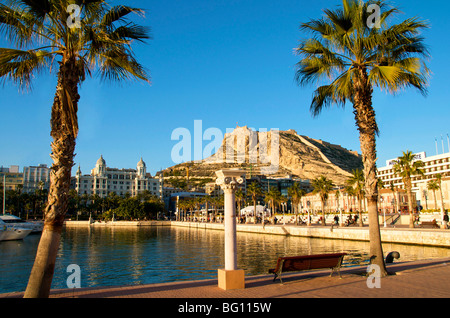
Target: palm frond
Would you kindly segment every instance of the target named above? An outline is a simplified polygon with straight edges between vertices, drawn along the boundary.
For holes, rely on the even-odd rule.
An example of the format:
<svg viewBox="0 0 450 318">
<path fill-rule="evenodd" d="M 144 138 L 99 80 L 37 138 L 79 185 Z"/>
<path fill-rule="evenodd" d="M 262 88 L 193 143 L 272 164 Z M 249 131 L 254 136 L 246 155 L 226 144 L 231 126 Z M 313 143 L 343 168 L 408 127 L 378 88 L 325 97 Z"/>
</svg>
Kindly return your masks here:
<svg viewBox="0 0 450 318">
<path fill-rule="evenodd" d="M 1 71 L 2 82 L 10 79 L 22 87 L 31 87 L 31 81 L 35 73 L 50 65 L 57 57 L 60 61 L 65 57 L 74 56 L 75 70 L 80 81 L 84 80 L 87 75 L 92 75 L 97 68 L 101 79 L 108 80 L 138 79 L 148 81 L 148 73 L 133 55 L 131 48 L 132 44 L 137 41 L 142 42 L 150 38 L 148 27 L 139 25 L 129 19 L 130 14 L 144 15 L 144 11 L 140 9 L 122 5 L 111 7 L 103 0 L 9 0 L 9 5 L 0 4 L 0 33 L 6 34 L 17 48 L 22 49 L 21 53 L 4 50 Z M 71 13 L 66 11 L 69 4 L 76 4 L 80 6 L 81 29 L 68 26 L 67 21 Z M 45 46 L 49 51 L 31 50 L 25 50 L 36 45 Z"/>
<path fill-rule="evenodd" d="M 27 22 L 32 19 L 29 15 L 20 11 L 19 12 L 20 8 L 10 7 L 0 3 L 0 33 L 6 34 L 10 41 L 14 43 L 17 47 L 22 48 L 30 42 L 32 35 L 32 30 Z"/>
<path fill-rule="evenodd" d="M 37 19 L 41 20 L 42 21 L 45 17 L 51 10 L 52 9 L 52 5 L 50 1 L 48 0 L 14 0 L 16 1 L 12 1 L 12 2 L 21 7 L 26 8 L 26 11 L 31 14 Z"/>
<path fill-rule="evenodd" d="M 353 93 L 357 90 L 353 86 L 368 78 L 369 82 L 368 88 L 371 92 L 373 86 L 377 86 L 394 94 L 408 87 L 417 88 L 424 96 L 427 91 L 427 83 L 430 72 L 424 60 L 429 57 L 429 52 L 420 33 L 424 29 L 428 27 L 427 23 L 416 17 L 408 19 L 389 27 L 388 22 L 400 11 L 383 1 L 342 0 L 342 7 L 331 10 L 324 10 L 324 16 L 320 19 L 301 24 L 301 30 L 306 31 L 313 36 L 309 39 L 303 40 L 295 52 L 302 58 L 296 65 L 295 79 L 298 85 L 315 84 L 321 85 L 315 90 L 310 108 L 313 116 L 317 116 L 323 109 L 335 104 L 342 107 L 347 100 L 354 102 Z M 368 6 L 376 4 L 380 10 L 380 28 L 371 28 L 367 23 L 372 14 Z"/>
<path fill-rule="evenodd" d="M 129 24 L 122 26 L 119 27 L 112 32 L 110 36 L 114 40 L 136 40 L 142 42 L 146 39 L 151 39 L 151 36 L 149 34 L 150 29 L 147 27 L 129 23 Z"/>
<path fill-rule="evenodd" d="M 146 70 L 141 64 L 137 62 L 135 58 L 128 52 L 110 51 L 101 55 L 101 59 L 99 69 L 99 75 L 102 80 L 118 81 L 134 79 L 138 79 L 143 80 L 149 82 L 149 76 Z"/>
<path fill-rule="evenodd" d="M 135 13 L 140 15 L 144 15 L 144 11 L 143 10 L 138 8 L 134 8 L 122 5 L 118 5 L 111 8 L 104 16 L 101 22 L 101 26 L 103 27 L 110 26 L 115 22 L 123 19 L 123 18 L 131 13 Z"/>
<path fill-rule="evenodd" d="M 5 83 L 6 81 L 10 80 L 17 84 L 20 88 L 25 89 L 31 88 L 31 83 L 34 76 L 50 64 L 52 53 L 45 50 L 31 50 L 25 51 L 14 49 L 10 49 L 0 48 L 0 80 Z"/>
</svg>

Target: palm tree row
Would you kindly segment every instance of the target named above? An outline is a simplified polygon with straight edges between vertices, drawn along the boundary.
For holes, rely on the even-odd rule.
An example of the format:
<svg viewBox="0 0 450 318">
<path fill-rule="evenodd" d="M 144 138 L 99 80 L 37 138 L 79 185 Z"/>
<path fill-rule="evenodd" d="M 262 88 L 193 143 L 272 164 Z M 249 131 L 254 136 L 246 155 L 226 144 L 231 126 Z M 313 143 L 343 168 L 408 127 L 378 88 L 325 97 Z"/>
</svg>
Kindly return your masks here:
<svg viewBox="0 0 450 318">
<path fill-rule="evenodd" d="M 412 192 L 412 186 L 411 177 L 417 175 L 424 175 L 423 169 L 424 164 L 421 160 L 416 160 L 414 155 L 411 151 L 407 151 L 395 161 L 393 168 L 394 172 L 400 177 L 402 178 L 408 197 L 408 203 L 409 211 L 411 216 L 410 227 L 414 227 L 414 214 L 416 201 Z M 366 211 L 365 204 L 366 199 L 365 190 L 365 179 L 363 171 L 357 169 L 352 170 L 352 175 L 347 181 L 344 190 L 349 196 L 353 196 L 357 198 L 359 202 L 359 222 L 362 227 L 362 211 Z M 322 176 L 323 177 L 313 180 L 312 185 L 314 188 L 314 193 L 319 193 L 322 201 L 322 209 L 323 211 L 329 194 L 333 186 L 331 181 Z M 434 191 L 440 189 L 439 183 L 442 175 L 438 174 L 435 180 L 430 181 L 427 188 Z M 384 186 L 382 180 L 377 178 L 377 188 L 381 190 Z M 391 181 L 390 189 L 395 196 L 396 189 Z"/>
<path fill-rule="evenodd" d="M 23 191 L 23 185 L 18 185 L 17 189 L 13 190 L 7 190 L 5 194 L 5 213 L 9 213 L 15 215 L 25 218 L 44 219 L 44 210 L 47 202 L 48 190 L 43 188 L 44 187 L 39 187 L 33 192 L 28 193 Z M 3 186 L 0 182 L 0 193 L 3 193 Z"/>
<path fill-rule="evenodd" d="M 442 176 L 439 172 L 439 174 L 436 174 L 436 179 L 428 181 L 427 185 L 427 189 L 433 191 L 433 193 L 435 204 L 435 208 L 436 210 L 438 206 L 436 192 L 438 190 L 440 191 L 441 203 L 441 212 L 443 212 L 445 211 L 445 207 L 443 198 L 442 187 Z"/>
<path fill-rule="evenodd" d="M 279 208 L 282 203 L 286 203 L 290 199 L 292 203 L 293 210 L 297 216 L 299 210 L 298 208 L 301 198 L 305 193 L 298 183 L 294 183 L 288 190 L 288 197 L 283 196 L 279 190 L 275 187 L 270 187 L 269 191 L 264 194 L 260 186 L 257 182 L 252 182 L 247 188 L 247 198 L 241 189 L 236 190 L 235 197 L 236 195 L 237 215 L 246 201 L 252 202 L 255 212 L 256 210 L 258 200 L 264 201 L 271 207 L 272 215 Z M 208 205 L 209 206 L 213 207 L 213 215 L 210 220 L 211 222 L 216 218 L 218 210 L 223 207 L 224 203 L 223 195 L 219 197 L 212 197 L 206 194 L 206 196 L 184 199 L 177 203 L 178 211 L 177 220 L 182 220 L 187 218 L 187 212 L 193 213 L 198 218 L 198 214 L 203 205 L 206 212 L 209 211 Z"/>
<path fill-rule="evenodd" d="M 267 193 L 263 193 L 262 189 L 258 183 L 254 181 L 247 188 L 247 193 L 252 202 L 254 207 L 254 211 L 256 211 L 256 204 L 258 200 L 264 201 L 270 206 L 272 215 L 276 213 L 277 209 L 279 210 L 280 206 L 284 203 L 287 203 L 290 199 L 291 203 L 292 209 L 296 216 L 297 221 L 298 209 L 298 204 L 300 203 L 301 197 L 305 195 L 305 191 L 300 188 L 300 184 L 295 182 L 292 186 L 287 189 L 288 193 L 287 197 L 282 195 L 280 191 L 275 187 L 269 187 Z"/>
<path fill-rule="evenodd" d="M 218 212 L 224 205 L 224 200 L 223 196 L 217 197 L 212 197 L 208 195 L 200 197 L 190 198 L 180 200 L 177 204 L 178 212 L 176 219 L 178 221 L 188 220 L 188 211 L 191 217 L 196 217 L 198 220 L 200 217 L 200 213 L 201 207 L 204 206 L 207 213 L 207 217 L 209 217 L 209 208 L 211 205 L 213 213 L 209 221 L 214 222 L 218 216 Z"/>
<path fill-rule="evenodd" d="M 86 219 L 91 216 L 97 219 L 98 218 L 105 220 L 120 219 L 128 220 L 133 219 L 156 219 L 159 213 L 163 213 L 165 209 L 163 201 L 157 196 L 153 195 L 150 191 L 146 190 L 133 197 L 128 192 L 123 197 L 118 195 L 114 192 L 110 192 L 107 197 L 101 197 L 97 194 L 83 194 L 79 195 L 76 190 L 71 189 L 69 195 L 68 211 L 67 216 L 73 219 Z"/>
</svg>

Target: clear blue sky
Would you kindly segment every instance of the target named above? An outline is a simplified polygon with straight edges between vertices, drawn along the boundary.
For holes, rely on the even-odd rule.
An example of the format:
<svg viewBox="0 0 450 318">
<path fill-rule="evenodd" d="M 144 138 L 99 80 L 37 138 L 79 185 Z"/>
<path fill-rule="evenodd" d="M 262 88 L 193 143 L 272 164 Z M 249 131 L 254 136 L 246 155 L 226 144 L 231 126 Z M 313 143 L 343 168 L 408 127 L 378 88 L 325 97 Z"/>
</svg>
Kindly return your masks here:
<svg viewBox="0 0 450 318">
<path fill-rule="evenodd" d="M 141 62 L 151 71 L 152 85 L 142 83 L 106 84 L 89 78 L 80 89 L 79 120 L 80 131 L 76 151 L 76 165 L 80 164 L 83 173 L 89 173 L 102 153 L 109 167 L 134 168 L 142 155 L 151 173 L 174 164 L 171 159 L 171 149 L 178 142 L 171 140 L 172 131 L 180 126 L 193 131 L 195 120 L 203 120 L 203 130 L 214 126 L 225 132 L 226 128 L 234 128 L 237 124 L 258 128 L 294 129 L 300 134 L 327 141 L 360 152 L 358 135 L 350 105 L 345 110 L 334 108 L 313 119 L 309 111 L 313 87 L 299 88 L 294 81 L 295 65 L 298 60 L 292 50 L 305 35 L 298 30 L 299 24 L 321 16 L 323 8 L 331 8 L 342 3 L 337 0 L 316 1 L 292 0 L 170 0 L 160 1 L 134 0 L 125 3 L 148 10 L 145 18 L 138 21 L 151 27 L 153 39 L 146 45 L 138 45 L 135 51 Z M 384 166 L 386 160 L 397 156 L 407 149 L 417 152 L 426 151 L 428 155 L 435 155 L 435 137 L 439 138 L 439 151 L 442 152 L 439 136 L 444 135 L 445 151 L 448 152 L 446 135 L 449 131 L 450 105 L 448 96 L 450 43 L 448 38 L 450 6 L 447 1 L 412 1 L 403 0 L 392 2 L 404 12 L 402 18 L 417 16 L 429 21 L 431 28 L 424 33 L 433 58 L 427 63 L 433 73 L 430 83 L 429 94 L 425 99 L 417 91 L 409 90 L 394 97 L 377 90 L 373 101 L 381 133 L 377 141 L 379 166 Z M 32 93 L 20 93 L 12 83 L 0 88 L 0 166 L 19 165 L 21 170 L 23 166 L 45 163 L 51 166 L 50 151 L 50 111 L 56 84 L 55 73 L 49 75 L 43 74 L 36 79 Z M 0 47 L 8 47 L 6 39 L 0 38 Z"/>
</svg>

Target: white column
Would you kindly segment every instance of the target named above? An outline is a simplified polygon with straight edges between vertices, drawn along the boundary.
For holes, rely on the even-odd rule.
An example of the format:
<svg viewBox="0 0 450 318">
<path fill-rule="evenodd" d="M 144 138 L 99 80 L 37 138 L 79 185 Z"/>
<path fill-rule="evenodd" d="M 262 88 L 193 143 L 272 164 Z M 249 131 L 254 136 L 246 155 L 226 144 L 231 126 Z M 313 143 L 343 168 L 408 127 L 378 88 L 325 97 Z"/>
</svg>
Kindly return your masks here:
<svg viewBox="0 0 450 318">
<path fill-rule="evenodd" d="M 237 251 L 236 228 L 236 220 L 235 213 L 236 215 L 235 202 L 235 190 L 233 185 L 228 185 L 230 186 L 223 187 L 224 193 L 224 207 L 225 213 L 224 217 L 225 231 L 225 270 L 237 270 Z"/>
<path fill-rule="evenodd" d="M 228 169 L 224 170 L 216 171 L 217 179 L 216 184 L 221 186 L 224 192 L 224 207 L 225 257 L 225 269 L 218 269 L 218 283 L 219 287 L 226 290 L 231 289 L 240 289 L 245 288 L 245 284 L 244 271 L 237 268 L 237 248 L 236 225 L 235 190 L 237 190 L 238 186 L 244 182 L 243 176 L 245 172 L 233 169 Z"/>
</svg>

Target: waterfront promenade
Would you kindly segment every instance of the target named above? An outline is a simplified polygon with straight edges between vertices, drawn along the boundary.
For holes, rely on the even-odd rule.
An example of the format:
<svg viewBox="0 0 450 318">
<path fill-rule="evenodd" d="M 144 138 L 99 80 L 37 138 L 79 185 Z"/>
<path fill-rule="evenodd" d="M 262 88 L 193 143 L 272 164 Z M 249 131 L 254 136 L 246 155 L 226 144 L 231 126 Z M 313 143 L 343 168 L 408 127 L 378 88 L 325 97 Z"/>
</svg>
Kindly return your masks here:
<svg viewBox="0 0 450 318">
<path fill-rule="evenodd" d="M 342 280 L 336 275 L 330 277 L 330 270 L 311 271 L 283 275 L 283 284 L 273 281 L 273 275 L 265 275 L 246 277 L 246 288 L 237 290 L 223 290 L 217 287 L 217 279 L 194 281 L 186 281 L 146 285 L 79 289 L 73 290 L 53 290 L 50 298 L 170 298 L 175 304 L 177 299 L 190 299 L 200 298 L 217 299 L 234 299 L 239 302 L 245 299 L 258 298 L 272 299 L 285 298 L 450 298 L 450 258 L 389 264 L 387 265 L 388 271 L 396 274 L 381 279 L 379 288 L 369 288 L 367 284 L 367 278 L 363 275 L 366 271 L 366 267 L 342 268 Z M 0 298 L 21 298 L 23 293 L 0 294 Z"/>
</svg>

